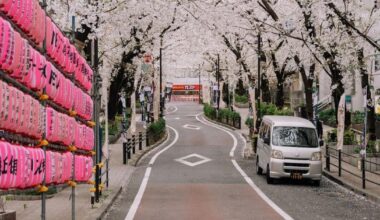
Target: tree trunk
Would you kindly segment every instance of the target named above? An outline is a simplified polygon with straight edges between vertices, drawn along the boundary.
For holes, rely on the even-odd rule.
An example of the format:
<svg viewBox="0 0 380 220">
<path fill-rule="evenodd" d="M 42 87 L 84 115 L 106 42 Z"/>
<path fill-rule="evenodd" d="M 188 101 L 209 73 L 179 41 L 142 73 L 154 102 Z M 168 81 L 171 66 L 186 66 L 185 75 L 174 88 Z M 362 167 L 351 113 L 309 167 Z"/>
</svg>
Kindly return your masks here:
<svg viewBox="0 0 380 220">
<path fill-rule="evenodd" d="M 119 93 L 121 89 L 120 81 L 116 79 L 119 78 L 120 77 L 118 77 L 114 80 L 112 81 L 110 87 L 110 91 L 108 103 L 108 117 L 110 120 L 114 120 L 115 118 L 115 116 L 118 112 L 118 106 L 120 97 Z"/>
<path fill-rule="evenodd" d="M 367 89 L 367 100 L 372 100 L 371 95 L 368 72 L 367 73 L 366 65 L 364 61 L 364 55 L 363 48 L 361 48 L 358 52 L 358 59 L 360 67 L 361 79 L 362 85 L 362 89 L 368 88 Z M 376 123 L 375 112 L 374 105 L 369 106 L 368 104 L 367 106 L 367 121 L 369 138 L 370 140 L 374 140 L 377 138 L 375 137 Z"/>
<path fill-rule="evenodd" d="M 276 93 L 276 105 L 277 107 L 282 109 L 284 106 L 284 84 L 283 80 L 284 81 L 282 77 L 278 77 L 277 79 L 278 83 L 278 85 Z"/>
<path fill-rule="evenodd" d="M 304 85 L 305 87 L 304 89 L 305 97 L 306 111 L 307 117 L 309 120 L 313 120 L 313 95 L 312 84 L 312 80 L 307 80 L 306 84 L 304 81 Z"/>
<path fill-rule="evenodd" d="M 269 88 L 269 82 L 265 72 L 263 71 L 261 78 L 261 93 L 262 101 L 267 103 L 271 103 L 271 94 Z"/>
</svg>

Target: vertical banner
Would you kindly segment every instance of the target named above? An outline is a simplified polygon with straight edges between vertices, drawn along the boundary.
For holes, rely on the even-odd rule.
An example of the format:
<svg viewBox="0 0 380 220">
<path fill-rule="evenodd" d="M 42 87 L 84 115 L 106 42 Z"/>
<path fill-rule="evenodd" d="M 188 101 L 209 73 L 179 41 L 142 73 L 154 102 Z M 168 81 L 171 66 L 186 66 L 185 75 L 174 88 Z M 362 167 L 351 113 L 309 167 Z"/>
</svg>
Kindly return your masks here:
<svg viewBox="0 0 380 220">
<path fill-rule="evenodd" d="M 338 117 L 337 134 L 337 148 L 338 150 L 342 150 L 343 146 L 344 132 L 345 114 L 345 94 L 343 94 L 340 99 L 339 105 L 338 108 Z"/>
</svg>

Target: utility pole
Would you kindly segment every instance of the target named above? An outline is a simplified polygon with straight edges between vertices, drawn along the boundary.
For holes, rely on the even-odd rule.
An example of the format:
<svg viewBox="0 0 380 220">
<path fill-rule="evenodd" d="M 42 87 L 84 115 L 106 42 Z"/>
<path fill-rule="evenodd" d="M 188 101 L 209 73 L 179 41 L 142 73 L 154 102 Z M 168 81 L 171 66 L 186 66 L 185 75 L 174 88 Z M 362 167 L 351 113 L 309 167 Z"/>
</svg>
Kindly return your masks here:
<svg viewBox="0 0 380 220">
<path fill-rule="evenodd" d="M 220 104 L 220 57 L 218 53 L 217 58 L 217 66 L 216 70 L 217 84 L 217 109 L 219 112 Z"/>
<path fill-rule="evenodd" d="M 160 89 L 159 87 L 160 97 L 160 117 L 163 117 L 163 107 L 164 103 L 163 103 L 164 101 L 162 91 L 162 48 L 160 48 L 160 80 L 159 85 Z"/>
<path fill-rule="evenodd" d="M 261 121 L 261 34 L 259 31 L 258 36 L 258 101 L 258 109 L 257 113 L 258 117 L 257 118 L 260 123 Z M 256 126 L 258 130 L 259 123 L 258 125 L 258 122 Z"/>
</svg>

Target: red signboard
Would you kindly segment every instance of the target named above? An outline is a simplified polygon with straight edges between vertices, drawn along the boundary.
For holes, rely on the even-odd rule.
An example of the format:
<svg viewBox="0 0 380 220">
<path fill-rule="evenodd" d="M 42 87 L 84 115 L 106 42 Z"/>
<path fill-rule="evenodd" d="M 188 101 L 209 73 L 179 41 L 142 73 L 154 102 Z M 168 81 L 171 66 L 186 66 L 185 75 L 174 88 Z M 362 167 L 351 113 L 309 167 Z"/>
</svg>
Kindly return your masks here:
<svg viewBox="0 0 380 220">
<path fill-rule="evenodd" d="M 172 90 L 175 91 L 197 91 L 201 89 L 202 87 L 201 85 L 197 84 L 193 85 L 173 85 Z"/>
</svg>

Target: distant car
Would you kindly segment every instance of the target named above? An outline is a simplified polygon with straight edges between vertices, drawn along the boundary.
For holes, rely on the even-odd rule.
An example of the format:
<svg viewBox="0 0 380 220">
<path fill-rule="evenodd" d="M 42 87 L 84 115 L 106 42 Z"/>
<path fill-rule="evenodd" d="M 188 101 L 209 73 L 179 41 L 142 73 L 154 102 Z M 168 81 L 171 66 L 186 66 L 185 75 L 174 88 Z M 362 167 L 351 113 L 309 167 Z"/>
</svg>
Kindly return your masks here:
<svg viewBox="0 0 380 220">
<path fill-rule="evenodd" d="M 309 121 L 303 118 L 287 116 L 264 116 L 259 131 L 259 136 L 257 142 L 256 172 L 260 175 L 266 173 L 266 179 L 268 184 L 272 184 L 274 179 L 284 178 L 303 179 L 303 178 L 312 180 L 314 184 L 319 186 L 322 176 L 322 154 L 320 146 L 323 145 L 323 141 L 319 141 L 315 126 Z"/>
</svg>

